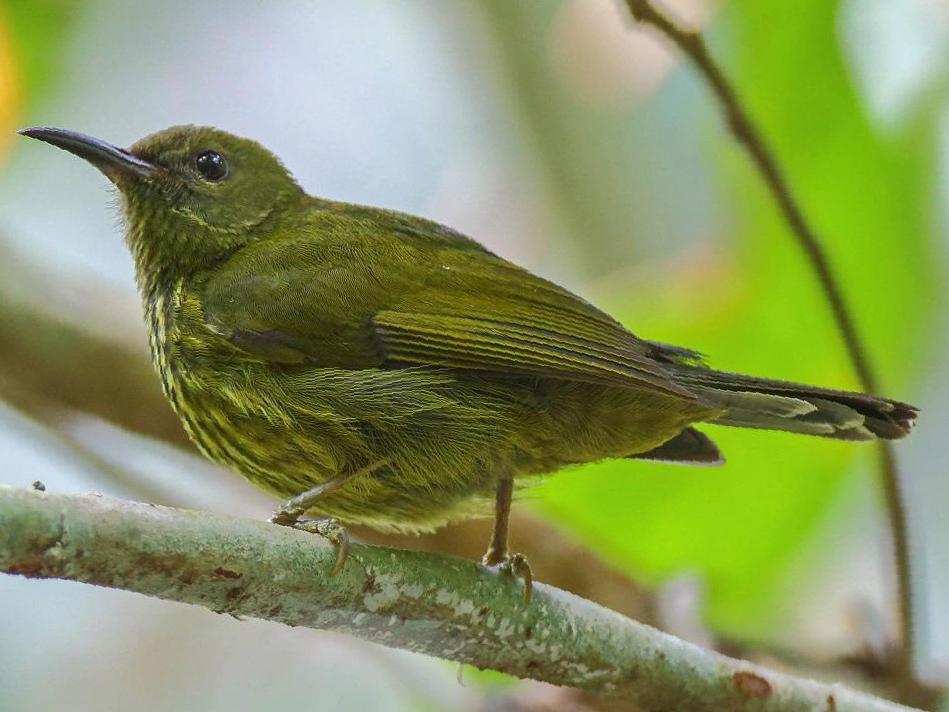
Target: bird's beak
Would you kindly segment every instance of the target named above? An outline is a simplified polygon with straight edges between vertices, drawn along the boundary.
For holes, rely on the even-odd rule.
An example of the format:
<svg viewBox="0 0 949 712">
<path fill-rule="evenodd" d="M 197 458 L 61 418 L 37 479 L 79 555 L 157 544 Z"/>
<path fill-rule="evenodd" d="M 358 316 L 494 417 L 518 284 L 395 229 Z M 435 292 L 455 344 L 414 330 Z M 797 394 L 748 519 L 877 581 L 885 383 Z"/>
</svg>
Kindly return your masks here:
<svg viewBox="0 0 949 712">
<path fill-rule="evenodd" d="M 135 156 L 127 151 L 93 137 L 64 129 L 48 127 L 32 127 L 19 130 L 18 134 L 40 140 L 67 151 L 88 161 L 111 179 L 118 174 L 129 174 L 144 178 L 153 177 L 158 170 L 156 166 Z"/>
</svg>

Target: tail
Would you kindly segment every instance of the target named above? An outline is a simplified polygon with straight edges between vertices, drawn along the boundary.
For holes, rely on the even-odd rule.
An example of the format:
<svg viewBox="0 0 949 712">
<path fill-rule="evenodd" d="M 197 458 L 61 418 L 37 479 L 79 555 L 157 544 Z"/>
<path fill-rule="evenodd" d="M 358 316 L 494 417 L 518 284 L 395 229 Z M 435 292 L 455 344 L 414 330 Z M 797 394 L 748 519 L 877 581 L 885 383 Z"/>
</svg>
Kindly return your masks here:
<svg viewBox="0 0 949 712">
<path fill-rule="evenodd" d="M 724 372 L 678 363 L 671 367 L 674 380 L 726 412 L 714 422 L 722 425 L 779 430 L 847 440 L 899 439 L 908 435 L 914 425 L 918 410 L 912 405 L 859 393 L 847 392 Z"/>
</svg>

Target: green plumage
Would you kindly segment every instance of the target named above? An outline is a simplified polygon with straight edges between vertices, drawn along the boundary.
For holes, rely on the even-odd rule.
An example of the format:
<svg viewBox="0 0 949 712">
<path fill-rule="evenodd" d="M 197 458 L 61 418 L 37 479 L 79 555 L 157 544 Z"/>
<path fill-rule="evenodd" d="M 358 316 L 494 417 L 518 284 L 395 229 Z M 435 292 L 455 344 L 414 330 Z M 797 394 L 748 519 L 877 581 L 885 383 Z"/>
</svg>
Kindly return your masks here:
<svg viewBox="0 0 949 712">
<path fill-rule="evenodd" d="M 145 138 L 116 160 L 87 155 L 64 140 L 40 136 L 94 161 L 120 188 L 155 358 L 166 394 L 194 441 L 209 458 L 227 465 L 276 496 L 287 498 L 343 474 L 371 468 L 320 501 L 318 514 L 381 528 L 420 530 L 483 511 L 501 478 L 535 476 L 579 463 L 623 456 L 708 463 L 720 459 L 712 441 L 687 426 L 701 420 L 854 439 L 904 436 L 916 411 L 895 401 L 711 371 L 698 364 L 695 353 L 639 339 L 606 314 L 566 290 L 497 257 L 472 240 L 434 222 L 399 213 L 327 201 L 305 195 L 275 157 L 255 143 L 208 128 L 178 127 Z M 199 159 L 210 151 L 226 162 L 226 176 L 202 173 L 217 159 Z"/>
</svg>

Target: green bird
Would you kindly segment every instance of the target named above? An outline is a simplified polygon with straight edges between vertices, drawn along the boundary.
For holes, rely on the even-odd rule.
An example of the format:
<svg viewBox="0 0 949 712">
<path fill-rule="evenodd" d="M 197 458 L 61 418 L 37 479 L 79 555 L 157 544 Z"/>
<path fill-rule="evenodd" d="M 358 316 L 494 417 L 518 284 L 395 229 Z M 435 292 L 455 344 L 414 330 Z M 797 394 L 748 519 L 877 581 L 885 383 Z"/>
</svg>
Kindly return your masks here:
<svg viewBox="0 0 949 712">
<path fill-rule="evenodd" d="M 694 423 L 773 429 L 855 441 L 907 436 L 918 411 L 912 405 L 873 396 L 710 370 L 695 351 L 639 338 L 614 319 L 571 292 L 493 254 L 476 241 L 438 223 L 403 213 L 332 201 L 306 194 L 276 157 L 256 142 L 207 127 L 179 126 L 150 135 L 124 150 L 85 135 L 57 128 L 29 128 L 19 132 L 71 152 L 98 167 L 118 188 L 154 359 L 165 394 L 199 450 L 286 502 L 271 521 L 329 535 L 340 545 L 339 566 L 346 558 L 345 524 L 363 524 L 382 530 L 420 531 L 495 509 L 494 531 L 483 563 L 504 566 L 531 582 L 527 560 L 507 550 L 508 521 L 513 491 L 527 480 L 572 465 L 610 458 L 633 458 L 697 464 L 721 464 L 720 450 Z"/>
</svg>

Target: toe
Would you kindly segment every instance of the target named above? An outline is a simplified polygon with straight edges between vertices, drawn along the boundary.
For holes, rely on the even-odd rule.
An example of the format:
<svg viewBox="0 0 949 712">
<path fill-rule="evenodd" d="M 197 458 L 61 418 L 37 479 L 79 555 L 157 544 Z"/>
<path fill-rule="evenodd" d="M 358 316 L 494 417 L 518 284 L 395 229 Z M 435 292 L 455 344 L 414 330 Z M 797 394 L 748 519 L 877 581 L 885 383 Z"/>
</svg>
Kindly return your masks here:
<svg viewBox="0 0 949 712">
<path fill-rule="evenodd" d="M 512 571 L 515 575 L 523 579 L 524 585 L 524 604 L 529 605 L 532 597 L 533 583 L 533 575 L 531 567 L 526 557 L 521 554 L 514 554 L 511 558 L 510 563 Z"/>
<path fill-rule="evenodd" d="M 329 574 L 336 575 L 344 567 L 349 555 L 351 541 L 348 532 L 337 520 L 332 518 L 295 520 L 287 523 L 275 520 L 282 513 L 278 511 L 270 521 L 277 524 L 291 527 L 298 530 L 323 537 L 335 545 L 337 552 L 337 558 Z"/>
<path fill-rule="evenodd" d="M 531 567 L 527 558 L 522 554 L 517 553 L 504 556 L 503 560 L 496 564 L 488 564 L 488 554 L 482 560 L 483 564 L 499 570 L 523 580 L 524 586 L 524 602 L 526 606 L 531 602 L 533 587 L 533 575 Z"/>
</svg>

